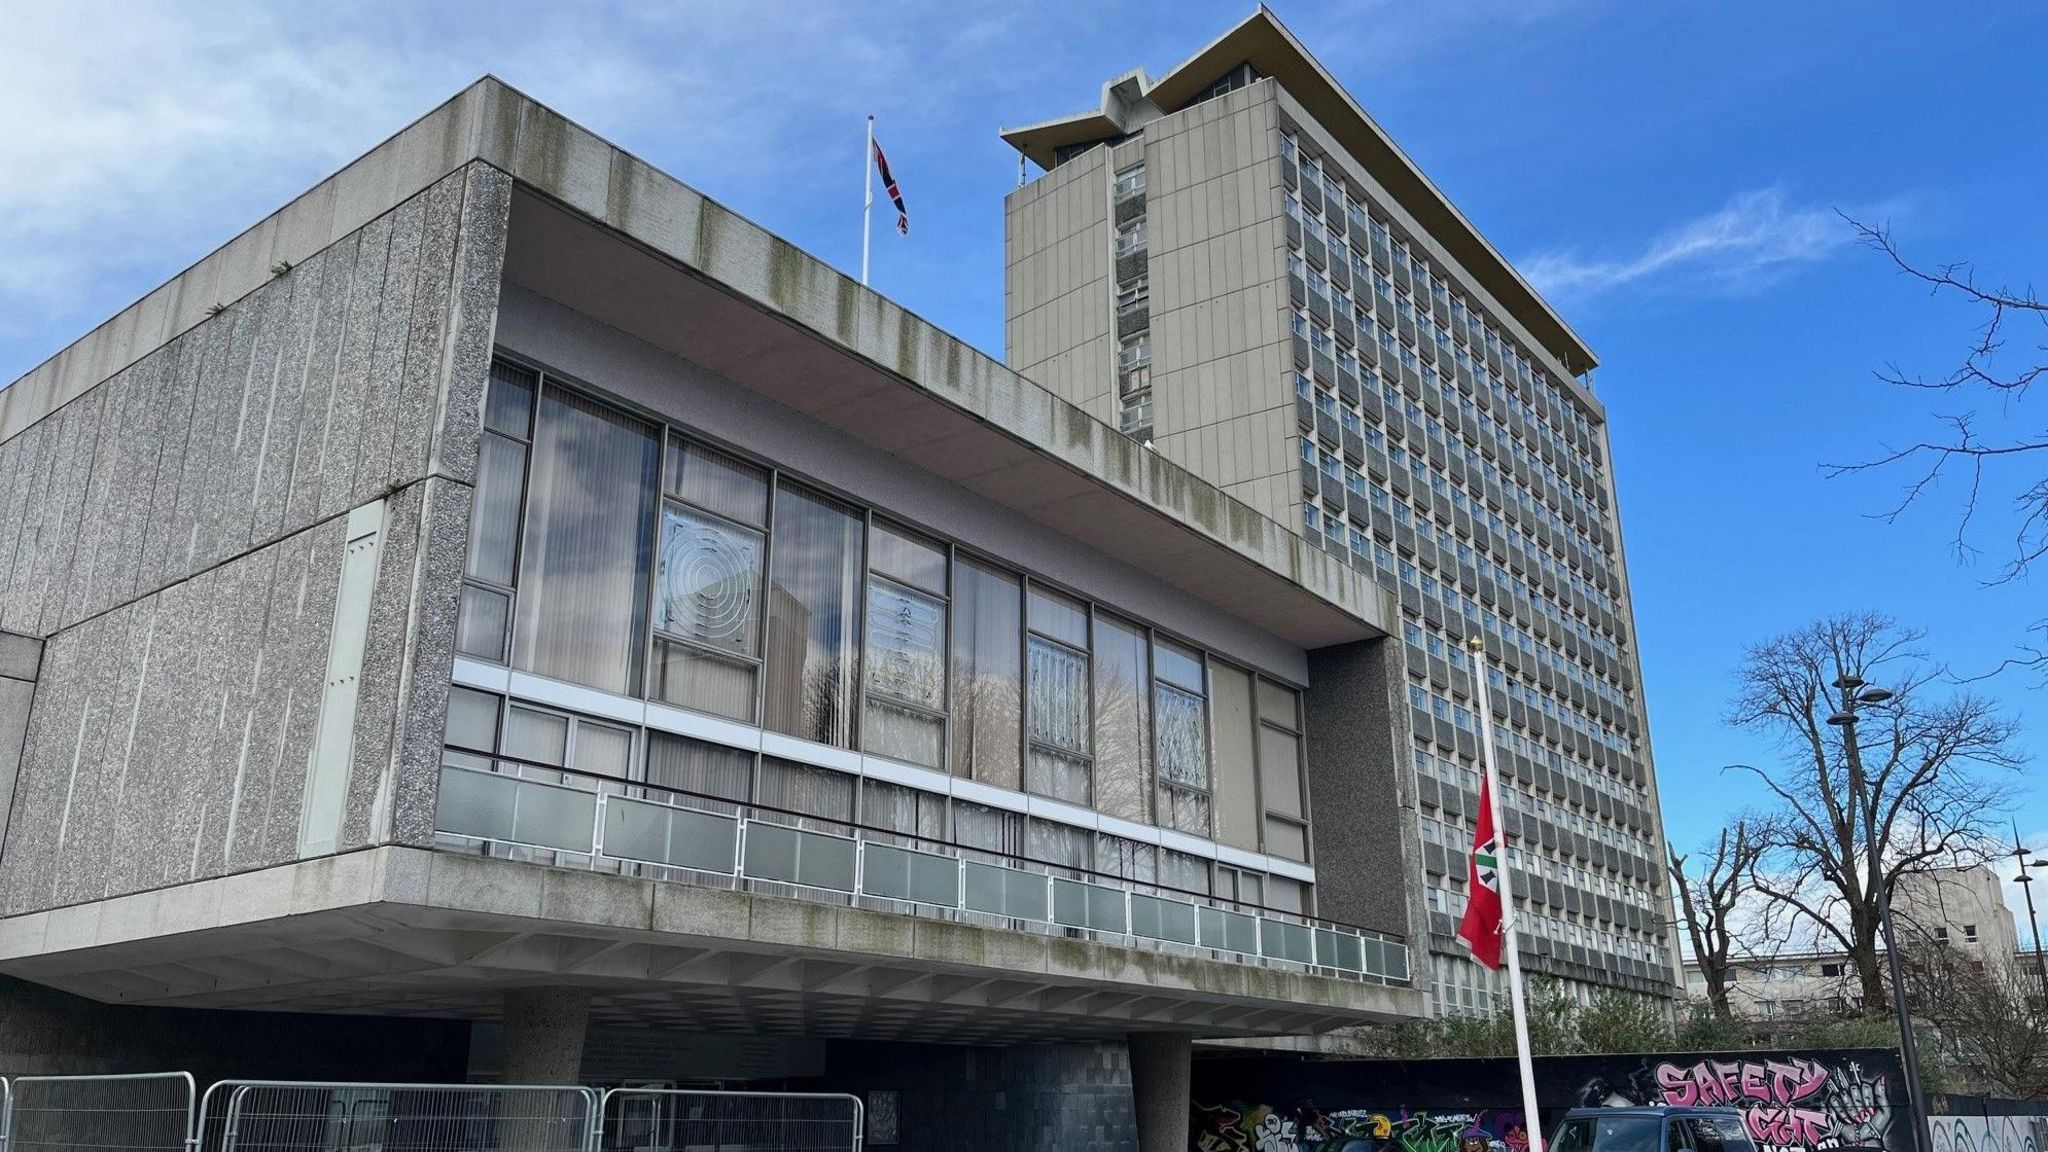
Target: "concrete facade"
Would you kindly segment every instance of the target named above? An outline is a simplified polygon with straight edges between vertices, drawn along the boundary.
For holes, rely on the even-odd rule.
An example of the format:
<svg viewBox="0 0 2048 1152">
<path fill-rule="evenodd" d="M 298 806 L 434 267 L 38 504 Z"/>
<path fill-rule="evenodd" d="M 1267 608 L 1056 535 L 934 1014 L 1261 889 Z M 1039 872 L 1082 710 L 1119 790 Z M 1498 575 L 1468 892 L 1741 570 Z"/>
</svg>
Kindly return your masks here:
<svg viewBox="0 0 2048 1152">
<path fill-rule="evenodd" d="M 448 1075 L 442 1056 L 468 1039 L 464 1076 L 646 1079 L 741 1034 L 774 1038 L 757 1079 L 816 1087 L 862 1079 L 815 1045 L 902 1043 L 946 1063 L 945 1045 L 1040 1046 L 1048 1080 L 1012 1147 L 1114 1146 L 1142 1123 L 1148 1148 L 1184 1143 L 1187 1048 L 1194 1037 L 1284 1038 L 1419 1016 L 1419 906 L 1384 894 L 1418 890 L 1410 794 L 1390 768 L 1410 724 L 1388 687 L 1398 607 L 1373 580 L 1162 453 L 1146 451 L 1089 414 L 1094 398 L 1042 389 L 524 96 L 486 78 L 0 393 L 0 628 L 0 756 L 7 805 L 0 851 L 0 972 L 104 1007 L 9 983 L 0 1000 L 83 1025 L 106 1012 L 237 1010 L 194 1018 L 227 1035 L 267 1037 L 273 1012 L 366 1015 L 435 1039 L 413 1074 Z M 944 555 L 1004 567 L 1022 590 L 1081 601 L 1085 620 L 1133 629 L 1148 695 L 1154 661 L 1193 660 L 1196 726 L 1174 732 L 1231 816 L 1169 817 L 1152 746 L 1105 767 L 1139 782 L 1138 796 L 1082 801 L 881 757 L 855 736 L 832 744 L 457 649 L 458 614 L 489 481 L 477 463 L 498 364 L 531 365 L 555 389 L 649 427 L 652 443 L 702 443 L 940 542 Z M 919 903 L 851 888 L 756 872 L 753 856 L 697 871 L 619 854 L 608 813 L 641 813 L 657 739 L 807 774 L 855 795 L 915 793 L 940 825 L 885 829 L 841 819 L 863 855 L 912 846 L 953 876 L 991 855 L 1050 895 L 1083 874 L 1120 920 L 978 910 L 945 892 Z M 443 781 L 520 781 L 559 801 L 581 777 L 460 742 L 449 701 L 482 697 L 496 712 L 622 735 L 631 758 L 614 781 L 584 787 L 584 851 L 465 830 Z M 1053 861 L 960 834 L 969 809 L 1084 851 Z M 1323 791 L 1377 796 L 1373 847 L 1330 850 L 1357 830 L 1319 815 Z M 826 835 L 755 795 L 744 799 L 746 836 Z M 340 1078 L 381 1079 L 373 1053 L 317 1065 Z M 620 1030 L 658 1036 L 635 1056 L 593 1053 Z M 1048 1120 L 1071 1073 L 1092 1103 Z M 1137 729 L 1147 734 L 1163 693 L 1139 697 Z M 1260 828 L 1286 826 L 1293 846 L 1262 842 Z M 1296 772 L 1300 796 L 1264 796 Z M 1108 851 L 1141 863 L 1099 872 Z"/>
<path fill-rule="evenodd" d="M 1007 361 L 1366 574 L 1399 599 L 1405 665 L 1391 679 L 1414 736 L 1406 776 L 1426 884 L 1433 989 L 1439 1011 L 1487 1011 L 1498 979 L 1471 964 L 1454 938 L 1477 799 L 1477 723 L 1467 639 L 1483 634 L 1494 669 L 1507 831 L 1528 853 L 1516 890 L 1530 903 L 1529 965 L 1582 997 L 1611 986 L 1668 997 L 1679 979 L 1667 917 L 1661 829 L 1603 406 L 1591 391 L 1591 351 L 1269 11 L 1261 9 L 1162 77 L 1131 73 L 1104 83 L 1100 108 L 1002 133 L 1043 172 L 1006 198 Z"/>
</svg>

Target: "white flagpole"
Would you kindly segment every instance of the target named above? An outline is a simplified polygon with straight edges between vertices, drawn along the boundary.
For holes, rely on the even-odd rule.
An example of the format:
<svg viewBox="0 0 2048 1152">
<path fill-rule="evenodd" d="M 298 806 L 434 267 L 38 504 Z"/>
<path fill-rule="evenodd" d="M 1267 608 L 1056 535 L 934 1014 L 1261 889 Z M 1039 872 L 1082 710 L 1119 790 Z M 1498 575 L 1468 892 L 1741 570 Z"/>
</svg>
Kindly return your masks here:
<svg viewBox="0 0 2048 1152">
<path fill-rule="evenodd" d="M 874 155 L 874 116 L 870 113 L 866 119 L 866 147 L 863 157 L 864 181 L 863 231 L 862 240 L 861 282 L 864 287 L 869 281 L 870 236 L 871 230 L 870 222 L 873 199 Z"/>
<path fill-rule="evenodd" d="M 1507 850 L 1508 839 L 1502 814 L 1501 789 L 1497 773 L 1490 701 L 1489 669 L 1482 636 L 1474 635 L 1469 644 L 1474 664 L 1484 771 L 1498 853 L 1496 873 L 1502 905 L 1502 931 L 1516 1041 L 1518 1066 L 1529 1152 L 1543 1152 L 1544 1142 L 1541 1132 L 1517 936 L 1517 914 Z"/>
</svg>

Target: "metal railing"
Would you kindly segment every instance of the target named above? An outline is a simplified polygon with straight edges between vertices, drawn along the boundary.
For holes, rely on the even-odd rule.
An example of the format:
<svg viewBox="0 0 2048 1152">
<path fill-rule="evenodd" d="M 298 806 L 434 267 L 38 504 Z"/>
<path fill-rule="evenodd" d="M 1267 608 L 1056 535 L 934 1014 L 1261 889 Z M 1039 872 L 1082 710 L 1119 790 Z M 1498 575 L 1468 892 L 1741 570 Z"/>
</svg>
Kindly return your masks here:
<svg viewBox="0 0 2048 1152">
<path fill-rule="evenodd" d="M 491 851 L 723 887 L 774 885 L 778 891 L 1043 932 L 1076 933 L 1131 944 L 1182 950 L 1243 963 L 1288 965 L 1375 983 L 1408 983 L 1408 948 L 1400 939 L 1369 930 L 1068 865 L 756 803 L 452 748 L 455 756 L 491 761 L 495 770 L 446 762 L 441 773 L 436 829 L 441 835 Z"/>
<path fill-rule="evenodd" d="M 189 1152 L 589 1152 L 596 1130 L 598 1094 L 594 1089 L 570 1086 L 427 1085 L 415 1084 L 236 1080 L 212 1084 L 200 1103 Z"/>
<path fill-rule="evenodd" d="M 185 1152 L 195 1109 L 196 1084 L 188 1072 L 73 1076 L 28 1076 L 0 1081 L 0 1152 Z"/>
<path fill-rule="evenodd" d="M 744 1092 L 617 1088 L 605 1092 L 599 1107 L 600 1123 L 590 1152 L 860 1152 L 865 1136 L 863 1103 L 850 1094 Z"/>
</svg>

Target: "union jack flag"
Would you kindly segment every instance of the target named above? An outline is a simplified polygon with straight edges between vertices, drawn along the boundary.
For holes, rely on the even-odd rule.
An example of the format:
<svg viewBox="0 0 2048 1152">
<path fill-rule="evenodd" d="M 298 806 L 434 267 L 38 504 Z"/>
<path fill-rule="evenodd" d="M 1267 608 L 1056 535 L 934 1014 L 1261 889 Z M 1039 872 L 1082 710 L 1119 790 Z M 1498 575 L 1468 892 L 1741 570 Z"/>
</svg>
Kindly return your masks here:
<svg viewBox="0 0 2048 1152">
<path fill-rule="evenodd" d="M 907 235 L 908 229 L 907 209 L 898 186 L 892 174 L 880 143 L 874 142 L 874 158 L 886 192 L 898 213 L 897 227 L 900 234 Z"/>
</svg>

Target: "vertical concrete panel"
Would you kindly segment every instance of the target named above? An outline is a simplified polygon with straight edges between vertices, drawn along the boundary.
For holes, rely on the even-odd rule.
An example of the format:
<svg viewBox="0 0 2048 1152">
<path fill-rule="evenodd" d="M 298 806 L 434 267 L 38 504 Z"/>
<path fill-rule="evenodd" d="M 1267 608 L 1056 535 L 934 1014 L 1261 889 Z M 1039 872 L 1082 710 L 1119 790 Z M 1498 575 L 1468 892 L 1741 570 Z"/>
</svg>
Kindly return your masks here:
<svg viewBox="0 0 2048 1152">
<path fill-rule="evenodd" d="M 92 463 L 98 447 L 106 401 L 104 389 L 86 393 L 63 410 L 65 452 L 53 479 L 54 529 L 47 548 L 39 549 L 38 560 L 41 591 L 40 635 L 48 636 L 56 631 L 71 588 L 72 566 L 81 536 Z"/>
<path fill-rule="evenodd" d="M 411 649 L 406 662 L 406 688 L 398 721 L 397 774 L 393 785 L 389 840 L 428 847 L 432 842 L 462 568 L 465 560 L 473 489 L 466 485 L 435 479 L 427 481 L 409 639 Z"/>
<path fill-rule="evenodd" d="M 336 375 L 323 451 L 321 488 L 318 501 L 319 517 L 333 516 L 352 507 L 362 432 L 366 422 L 363 405 L 368 392 L 372 358 L 392 236 L 392 216 L 383 216 L 365 226 L 360 235 L 355 272 L 337 358 Z"/>
<path fill-rule="evenodd" d="M 446 360 L 442 370 L 442 392 L 427 472 L 474 482 L 484 395 L 495 332 L 495 320 L 502 281 L 512 182 L 501 170 L 476 163 L 467 169 L 449 318 Z"/>
<path fill-rule="evenodd" d="M 60 862 L 56 901 L 65 905 L 99 899 L 105 895 L 114 863 L 109 852 L 129 755 L 129 738 L 142 656 L 147 643 L 150 609 L 131 605 L 97 617 L 79 628 L 91 638 L 94 674 L 88 735 L 71 790 L 66 841 Z"/>
<path fill-rule="evenodd" d="M 426 191 L 421 240 L 400 377 L 388 418 L 392 431 L 392 452 L 385 480 L 388 485 L 406 484 L 424 475 L 441 395 L 452 278 L 465 179 L 458 172 L 435 183 Z"/>
<path fill-rule="evenodd" d="M 166 582 L 194 574 L 202 561 L 207 505 L 217 499 L 224 427 L 231 428 L 230 419 L 239 419 L 240 395 L 226 392 L 227 365 L 237 328 L 247 314 L 243 312 L 221 312 L 194 331 L 203 337 L 203 347 L 187 349 L 186 354 L 199 353 L 198 371 L 195 379 L 192 423 L 180 477 L 177 506 L 171 522 L 169 548 L 161 578 Z"/>
<path fill-rule="evenodd" d="M 4 616 L 4 600 L 12 577 L 15 554 L 25 514 L 30 471 L 24 445 L 28 437 L 24 434 L 0 443 L 0 616 Z"/>
<path fill-rule="evenodd" d="M 315 541 L 311 533 L 299 533 L 266 549 L 261 555 L 271 557 L 267 594 L 249 685 L 250 722 L 242 756 L 236 767 L 230 797 L 228 830 L 224 840 L 224 865 L 231 871 L 274 862 L 265 858 L 267 818 L 284 753 L 289 714 L 296 685 L 294 652 L 291 647 L 297 628 L 297 613 L 304 597 L 307 558 Z"/>
<path fill-rule="evenodd" d="M 265 311 L 280 289 L 274 282 L 265 284 L 212 320 L 229 330 L 217 361 L 210 361 L 200 406 L 213 425 L 207 453 L 196 462 L 204 469 L 204 485 L 196 502 L 195 537 L 187 571 L 197 571 L 218 564 L 230 556 L 225 547 L 230 522 L 246 527 L 249 506 L 235 497 L 237 465 L 250 406 L 250 369 Z M 267 414 L 267 386 L 262 404 Z"/>
<path fill-rule="evenodd" d="M 352 233 L 327 250 L 327 265 L 323 277 L 318 319 L 313 334 L 302 395 L 298 434 L 284 517 L 286 524 L 297 526 L 308 524 L 320 516 L 320 495 L 325 472 L 325 456 L 338 374 L 338 363 L 357 266 L 361 235 Z"/>
<path fill-rule="evenodd" d="M 218 730 L 222 723 L 228 678 L 228 655 L 240 583 L 240 569 L 233 565 L 194 576 L 195 596 L 190 610 L 196 618 L 190 659 L 177 675 L 186 703 L 181 723 L 176 725 L 178 752 L 164 778 L 168 818 L 159 853 L 159 873 L 151 883 L 180 882 L 191 878 L 211 790 L 206 783 Z"/>
<path fill-rule="evenodd" d="M 1413 938 L 1410 911 L 1420 892 L 1408 878 L 1422 874 L 1407 787 L 1411 743 L 1405 700 L 1400 699 L 1404 678 L 1398 642 L 1383 638 L 1310 651 L 1310 687 L 1303 699 L 1311 826 L 1316 858 L 1318 912 L 1335 920 Z"/>
<path fill-rule="evenodd" d="M 143 528 L 135 578 L 128 592 L 130 596 L 145 594 L 162 587 L 172 579 L 168 573 L 177 535 L 175 527 L 183 476 L 194 423 L 194 398 L 204 357 L 205 335 L 190 331 L 157 355 L 172 358 L 163 375 L 163 386 L 152 395 L 158 407 L 156 422 L 159 449 L 150 502 Z"/>
<path fill-rule="evenodd" d="M 394 494 L 388 501 L 379 547 L 379 564 L 362 661 L 345 816 L 337 850 L 374 843 L 382 833 L 377 821 L 388 812 L 390 778 L 396 770 L 396 725 L 406 677 L 407 636 L 414 593 L 425 485 L 413 485 Z"/>
<path fill-rule="evenodd" d="M 390 475 L 394 438 L 393 415 L 403 375 L 405 355 L 409 339 L 412 299 L 416 285 L 427 198 L 418 194 L 393 212 L 390 254 L 375 320 L 367 384 L 361 403 L 360 441 L 350 506 L 381 496 Z"/>
<path fill-rule="evenodd" d="M 293 686 L 283 726 L 283 741 L 265 812 L 261 857 L 267 862 L 282 862 L 296 858 L 307 770 L 318 726 L 346 525 L 344 521 L 336 518 L 307 533 L 312 541 L 304 561 L 290 644 L 291 668 L 279 668 L 278 675 L 289 675 Z"/>
<path fill-rule="evenodd" d="M 132 891 L 158 881 L 167 844 L 165 828 L 176 799 L 168 790 L 175 757 L 181 752 L 180 737 L 193 709 L 181 694 L 184 684 L 181 674 L 192 668 L 191 637 L 201 621 L 191 604 L 192 584 L 179 583 L 146 600 L 152 611 L 134 711 L 129 766 L 114 814 L 114 829 L 109 844 L 108 894 Z"/>
<path fill-rule="evenodd" d="M 44 906 L 54 883 L 55 855 L 64 785 L 68 777 L 80 724 L 81 695 L 76 686 L 81 646 L 70 636 L 55 639 L 46 647 L 8 822 L 7 851 L 0 855 L 0 892 L 4 892 L 5 910 L 9 915 Z"/>
<path fill-rule="evenodd" d="M 231 618 L 223 658 L 224 674 L 221 711 L 200 781 L 206 807 L 195 836 L 192 876 L 216 875 L 233 868 L 228 845 L 236 829 L 236 803 L 245 786 L 258 746 L 259 692 L 263 679 L 264 642 L 279 549 L 269 548 L 251 554 L 228 567 L 236 574 L 238 586 L 234 599 L 222 601 L 216 609 Z"/>
<path fill-rule="evenodd" d="M 108 521 L 95 570 L 88 610 L 98 611 L 132 600 L 143 544 L 143 536 L 154 500 L 161 440 L 162 395 L 168 376 L 176 370 L 177 357 L 174 351 L 160 350 L 138 363 L 131 371 L 136 374 L 120 426 L 120 448 L 116 456 L 112 495 L 107 506 Z"/>
<path fill-rule="evenodd" d="M 267 281 L 249 302 L 257 313 L 243 393 L 241 417 L 236 427 L 226 487 L 218 495 L 221 504 L 212 553 L 216 560 L 227 560 L 249 549 L 258 482 L 278 392 L 278 366 L 293 295 L 294 277 L 286 276 Z"/>
<path fill-rule="evenodd" d="M 315 331 L 323 301 L 327 259 L 324 250 L 293 269 L 286 278 L 291 282 L 291 301 L 281 336 L 276 368 L 271 413 L 258 453 L 253 514 L 249 534 L 250 544 L 259 545 L 272 540 L 289 527 L 283 521 L 295 464 Z"/>
</svg>

